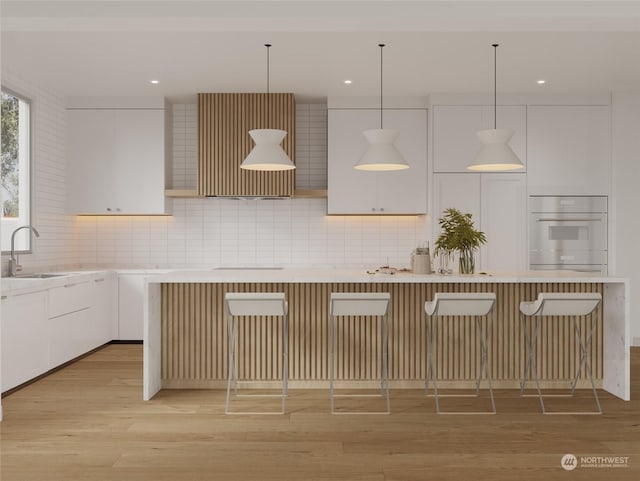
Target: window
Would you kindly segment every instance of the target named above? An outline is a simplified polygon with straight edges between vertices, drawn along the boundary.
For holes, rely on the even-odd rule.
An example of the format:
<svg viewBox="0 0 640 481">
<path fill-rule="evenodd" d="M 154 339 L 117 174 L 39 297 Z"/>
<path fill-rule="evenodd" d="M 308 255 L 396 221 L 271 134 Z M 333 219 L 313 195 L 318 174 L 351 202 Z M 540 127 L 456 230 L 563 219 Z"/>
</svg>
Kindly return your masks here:
<svg viewBox="0 0 640 481">
<path fill-rule="evenodd" d="M 1 137 L 0 142 L 1 168 L 0 183 L 2 211 L 1 220 L 1 250 L 7 253 L 11 248 L 11 234 L 16 228 L 30 223 L 30 152 L 31 148 L 30 101 L 2 87 L 1 97 Z M 15 252 L 29 252 L 31 248 L 31 235 L 26 228 L 16 235 L 15 242 Z"/>
</svg>

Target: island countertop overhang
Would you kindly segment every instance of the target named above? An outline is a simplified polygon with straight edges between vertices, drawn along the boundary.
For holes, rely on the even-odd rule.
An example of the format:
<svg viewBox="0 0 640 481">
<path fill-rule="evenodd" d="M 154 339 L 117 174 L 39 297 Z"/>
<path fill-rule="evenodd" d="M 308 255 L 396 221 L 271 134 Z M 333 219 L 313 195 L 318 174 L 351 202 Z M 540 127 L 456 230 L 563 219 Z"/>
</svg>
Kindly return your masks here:
<svg viewBox="0 0 640 481">
<path fill-rule="evenodd" d="M 542 283 L 546 282 L 577 283 L 627 283 L 629 279 L 613 276 L 599 276 L 592 273 L 584 273 L 572 271 L 538 271 L 481 273 L 469 275 L 442 275 L 438 274 L 420 275 L 401 271 L 395 274 L 367 273 L 367 269 L 294 268 L 255 268 L 241 268 L 237 269 L 216 269 L 180 270 L 151 276 L 146 279 L 150 283 L 217 283 L 240 282 L 307 283 L 471 283 Z"/>
</svg>

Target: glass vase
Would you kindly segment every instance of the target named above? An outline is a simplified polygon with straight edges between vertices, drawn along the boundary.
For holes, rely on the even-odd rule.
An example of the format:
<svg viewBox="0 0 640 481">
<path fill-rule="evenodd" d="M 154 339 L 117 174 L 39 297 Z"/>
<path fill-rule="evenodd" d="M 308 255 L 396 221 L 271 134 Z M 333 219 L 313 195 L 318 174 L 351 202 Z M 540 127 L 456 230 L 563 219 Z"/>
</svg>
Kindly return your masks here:
<svg viewBox="0 0 640 481">
<path fill-rule="evenodd" d="M 460 251 L 459 262 L 459 274 L 473 274 L 475 271 L 475 260 L 474 251 L 470 249 L 464 249 Z"/>
<path fill-rule="evenodd" d="M 451 275 L 453 272 L 452 263 L 453 265 L 453 253 L 440 251 L 438 254 L 438 273 L 444 275 Z"/>
</svg>

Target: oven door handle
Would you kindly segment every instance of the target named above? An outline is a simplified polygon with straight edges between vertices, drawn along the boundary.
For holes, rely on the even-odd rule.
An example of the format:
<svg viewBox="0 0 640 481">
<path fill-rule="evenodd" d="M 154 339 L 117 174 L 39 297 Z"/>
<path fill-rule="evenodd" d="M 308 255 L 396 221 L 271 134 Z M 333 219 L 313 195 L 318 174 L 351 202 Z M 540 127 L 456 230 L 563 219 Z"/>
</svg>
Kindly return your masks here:
<svg viewBox="0 0 640 481">
<path fill-rule="evenodd" d="M 603 219 L 599 218 L 539 218 L 535 220 L 538 222 L 593 222 L 600 221 Z"/>
</svg>

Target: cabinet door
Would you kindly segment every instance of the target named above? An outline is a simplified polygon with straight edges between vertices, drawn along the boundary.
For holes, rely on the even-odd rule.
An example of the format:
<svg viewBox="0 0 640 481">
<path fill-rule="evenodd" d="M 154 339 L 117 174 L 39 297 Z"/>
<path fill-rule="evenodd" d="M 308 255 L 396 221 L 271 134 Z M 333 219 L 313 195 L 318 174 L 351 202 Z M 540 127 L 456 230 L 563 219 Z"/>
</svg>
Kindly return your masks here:
<svg viewBox="0 0 640 481">
<path fill-rule="evenodd" d="M 67 114 L 67 213 L 74 214 L 165 214 L 164 182 L 165 170 L 164 109 L 68 109 Z"/>
<path fill-rule="evenodd" d="M 35 293 L 13 296 L 2 300 L 1 306 L 2 312 L 2 319 L 0 332 L 1 344 L 1 390 L 4 392 L 46 372 L 49 368 L 49 332 L 47 320 L 47 293 L 44 291 Z"/>
<path fill-rule="evenodd" d="M 116 155 L 116 116 L 114 110 L 79 109 L 81 110 L 66 110 L 67 186 L 66 190 L 67 200 L 67 210 L 68 214 L 97 213 L 107 213 L 107 208 L 114 204 L 114 197 L 113 186 L 116 182 L 117 174 L 113 168 L 113 160 Z"/>
<path fill-rule="evenodd" d="M 124 214 L 147 213 L 164 213 L 164 110 L 150 110 L 132 109 L 130 110 L 116 110 L 116 145 L 113 170 L 117 180 L 113 185 L 114 193 L 114 207 Z"/>
<path fill-rule="evenodd" d="M 608 106 L 531 106 L 527 114 L 528 186 L 530 195 L 608 195 L 610 174 L 610 123 Z"/>
<path fill-rule="evenodd" d="M 146 275 L 138 274 L 120 274 L 118 277 L 118 339 L 123 340 L 143 340 L 143 319 L 144 297 L 144 282 Z"/>
<path fill-rule="evenodd" d="M 481 174 L 481 227 L 487 238 L 487 243 L 480 249 L 481 268 L 485 270 L 498 271 L 522 271 L 527 269 L 527 241 L 526 174 Z"/>
<path fill-rule="evenodd" d="M 384 127 L 398 130 L 399 134 L 395 144 L 411 168 L 405 170 L 377 173 L 377 202 L 379 212 L 386 214 L 423 214 L 427 212 L 427 109 L 389 109 L 384 116 Z"/>
<path fill-rule="evenodd" d="M 51 332 L 50 341 L 50 366 L 53 368 L 73 359 L 87 352 L 92 349 L 90 341 L 90 322 L 91 310 L 87 308 L 82 310 L 69 313 L 49 320 Z"/>
<path fill-rule="evenodd" d="M 362 133 L 364 130 L 377 128 L 379 124 L 379 112 L 372 109 L 329 109 L 328 114 L 328 214 L 366 214 L 377 213 L 377 172 L 355 170 L 354 166 L 367 149 L 368 144 Z"/>
<path fill-rule="evenodd" d="M 427 109 L 384 109 L 384 127 L 399 130 L 396 146 L 410 165 L 409 169 L 403 171 L 375 172 L 357 170 L 353 168 L 369 146 L 362 133 L 365 130 L 379 128 L 380 112 L 375 109 L 330 109 L 328 115 L 328 214 L 419 214 L 427 212 Z"/>
<path fill-rule="evenodd" d="M 91 308 L 91 318 L 90 322 L 91 326 L 91 345 L 90 349 L 92 349 L 106 343 L 116 338 L 117 326 L 114 309 L 115 303 L 114 279 L 112 274 L 107 274 L 94 280 L 93 302 Z"/>
<path fill-rule="evenodd" d="M 481 145 L 475 133 L 480 130 L 494 128 L 494 110 L 492 106 L 433 106 L 433 146 L 434 172 L 468 172 L 467 167 L 477 153 Z M 497 128 L 514 129 L 514 134 L 510 142 L 511 147 L 525 165 L 525 171 L 527 154 L 526 147 L 526 106 L 499 106 L 497 110 Z"/>
</svg>

